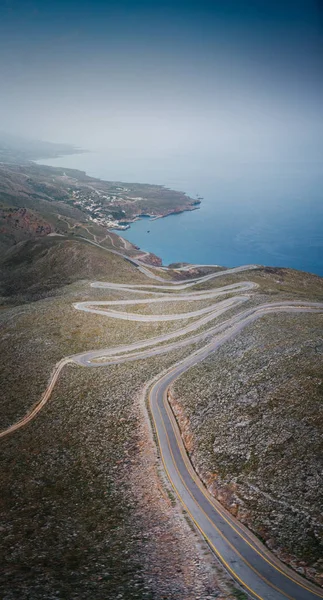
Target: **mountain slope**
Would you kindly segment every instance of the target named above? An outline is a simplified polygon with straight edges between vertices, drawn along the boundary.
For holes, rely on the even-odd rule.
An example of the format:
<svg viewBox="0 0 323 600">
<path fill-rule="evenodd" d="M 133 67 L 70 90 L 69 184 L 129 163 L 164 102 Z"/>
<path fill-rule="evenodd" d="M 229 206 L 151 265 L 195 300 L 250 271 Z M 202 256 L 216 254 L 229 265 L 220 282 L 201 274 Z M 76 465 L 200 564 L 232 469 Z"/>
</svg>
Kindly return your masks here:
<svg viewBox="0 0 323 600">
<path fill-rule="evenodd" d="M 249 326 L 202 363 L 189 370 L 178 379 L 172 391 L 171 402 L 180 425 L 184 440 L 195 468 L 213 495 L 244 523 L 265 541 L 268 547 L 276 552 L 280 558 L 319 584 L 323 583 L 322 541 L 323 537 L 322 507 L 323 503 L 322 459 L 323 413 L 322 391 L 323 387 L 323 315 L 298 315 L 278 314 L 268 316 Z M 248 274 L 248 279 L 256 281 L 260 287 L 259 293 L 266 302 L 281 299 L 323 301 L 323 278 L 287 269 L 264 269 Z"/>
<path fill-rule="evenodd" d="M 116 282 L 126 280 L 128 276 L 134 281 L 140 282 L 144 280 L 139 271 L 127 261 L 103 249 L 88 243 L 84 240 L 66 239 L 60 236 L 48 236 L 46 237 L 19 243 L 6 252 L 0 260 L 0 294 L 5 302 L 31 301 L 50 294 L 59 288 L 79 280 L 92 280 L 113 278 Z"/>
</svg>

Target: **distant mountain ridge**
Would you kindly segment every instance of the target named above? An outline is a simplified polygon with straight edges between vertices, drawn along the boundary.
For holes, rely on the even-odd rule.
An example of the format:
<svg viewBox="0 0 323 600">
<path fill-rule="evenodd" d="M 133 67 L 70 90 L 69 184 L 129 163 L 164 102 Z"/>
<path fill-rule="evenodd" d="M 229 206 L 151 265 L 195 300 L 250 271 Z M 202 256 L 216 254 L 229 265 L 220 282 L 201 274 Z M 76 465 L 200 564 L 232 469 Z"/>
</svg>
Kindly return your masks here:
<svg viewBox="0 0 323 600">
<path fill-rule="evenodd" d="M 29 139 L 15 135 L 6 132 L 0 131 L 0 162 L 11 163 L 22 163 L 43 158 L 54 158 L 59 156 L 80 153 L 84 151 L 70 144 L 62 143 L 55 143 L 33 139 Z"/>
</svg>

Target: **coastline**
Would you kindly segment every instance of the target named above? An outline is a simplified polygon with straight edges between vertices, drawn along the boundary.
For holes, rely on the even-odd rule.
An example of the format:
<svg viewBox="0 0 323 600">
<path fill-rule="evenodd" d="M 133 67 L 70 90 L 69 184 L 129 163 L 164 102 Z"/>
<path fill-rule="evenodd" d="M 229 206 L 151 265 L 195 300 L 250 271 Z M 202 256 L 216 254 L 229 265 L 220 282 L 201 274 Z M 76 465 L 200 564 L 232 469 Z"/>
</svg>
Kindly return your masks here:
<svg viewBox="0 0 323 600">
<path fill-rule="evenodd" d="M 200 206 L 191 205 L 193 206 L 178 210 L 176 209 L 167 212 L 163 214 L 153 215 L 155 214 L 140 214 L 136 215 L 133 219 L 125 221 L 122 220 L 118 223 L 121 225 L 128 225 L 127 229 L 129 229 L 132 224 L 140 220 L 147 219 L 148 223 L 160 219 L 165 218 L 169 216 L 176 215 L 186 212 L 191 212 L 200 208 Z M 115 229 L 118 230 L 117 226 Z"/>
<path fill-rule="evenodd" d="M 186 190 L 191 197 L 204 196 L 199 213 L 189 214 L 194 207 L 185 205 L 183 213 L 179 206 L 178 197 L 173 200 L 173 208 L 177 207 L 178 218 L 164 222 L 161 218 L 175 213 L 168 208 L 151 210 L 138 206 L 121 221 L 131 226 L 125 238 L 142 248 L 148 249 L 162 257 L 164 264 L 185 261 L 198 264 L 217 263 L 230 267 L 252 262 L 279 267 L 288 267 L 323 276 L 322 263 L 317 246 L 322 243 L 322 233 L 319 227 L 321 212 L 321 205 L 317 190 L 321 188 L 322 172 L 315 170 L 310 189 L 307 175 L 292 163 L 283 179 L 275 166 L 269 168 L 265 166 L 254 171 L 254 165 L 231 164 L 228 171 L 228 165 L 221 163 L 212 171 L 207 164 L 197 162 L 196 169 L 190 158 L 180 157 L 178 163 L 168 156 L 162 164 L 153 157 L 145 156 L 134 157 L 130 152 L 125 156 L 104 151 L 76 155 L 59 160 L 43 161 L 50 166 L 75 168 L 95 175 L 100 178 L 122 181 L 151 181 L 164 184 L 175 190 Z M 300 198 L 293 206 L 294 219 L 288 219 L 288 208 L 298 193 Z M 305 210 L 306 194 L 312 210 Z M 150 221 L 143 221 L 142 214 L 148 214 Z M 121 229 L 115 226 L 115 233 L 123 233 Z M 150 236 L 145 234 L 147 229 L 151 229 Z M 260 212 L 259 197 L 263 207 Z"/>
<path fill-rule="evenodd" d="M 166 217 L 196 210 L 200 207 L 202 197 L 192 198 L 185 192 L 173 189 L 163 184 L 130 182 L 112 179 L 105 179 L 89 175 L 87 171 L 63 166 L 58 167 L 51 164 L 47 164 L 42 161 L 51 161 L 52 157 L 47 158 L 30 161 L 37 167 L 47 169 L 55 169 L 57 175 L 69 182 L 71 187 L 67 188 L 72 191 L 71 203 L 85 212 L 90 213 L 90 219 L 104 226 L 110 231 L 124 231 L 137 221 L 146 218 L 152 221 Z M 73 156 L 87 153 L 80 148 L 79 152 L 72 152 L 68 155 Z M 105 221 L 100 211 L 105 214 Z M 61 155 L 61 159 L 67 154 Z M 98 216 L 93 213 L 98 212 Z"/>
<path fill-rule="evenodd" d="M 166 217 L 194 211 L 199 209 L 203 199 L 200 195 L 195 198 L 191 197 L 185 192 L 173 189 L 167 185 L 162 184 L 138 183 L 130 183 L 91 176 L 86 169 L 73 168 L 44 163 L 43 161 L 51 161 L 57 158 L 64 159 L 65 156 L 75 156 L 89 152 L 78 148 L 77 152 L 61 153 L 60 157 L 49 156 L 31 160 L 30 164 L 41 169 L 53 169 L 60 180 L 64 179 L 66 183 L 79 189 L 67 188 L 72 191 L 71 201 L 74 207 L 81 209 L 93 224 L 98 224 L 104 227 L 106 231 L 117 235 L 123 243 L 132 247 L 132 251 L 138 252 L 142 261 L 153 266 L 163 267 L 163 259 L 160 254 L 145 249 L 144 245 L 139 245 L 127 239 L 122 237 L 122 233 L 130 228 L 135 223 L 146 219 L 148 223 L 162 219 Z M 108 199 L 105 188 L 111 186 L 115 187 L 115 194 L 112 198 L 113 202 L 113 208 L 121 209 L 123 205 L 122 200 L 118 202 L 117 193 L 139 188 L 144 194 L 138 198 L 130 196 L 130 200 L 138 200 L 146 205 L 148 209 L 136 213 L 132 211 L 132 215 L 102 222 L 95 216 L 86 213 L 88 207 L 84 198 L 84 191 L 95 190 L 96 199 L 101 199 L 103 203 Z M 160 208 L 165 196 L 168 201 L 168 206 Z M 148 194 L 152 194 L 152 210 L 149 210 L 150 199 Z M 172 202 L 170 206 L 168 196 L 171 196 Z M 146 191 L 147 197 L 143 196 Z M 90 201 L 93 203 L 93 196 Z"/>
</svg>

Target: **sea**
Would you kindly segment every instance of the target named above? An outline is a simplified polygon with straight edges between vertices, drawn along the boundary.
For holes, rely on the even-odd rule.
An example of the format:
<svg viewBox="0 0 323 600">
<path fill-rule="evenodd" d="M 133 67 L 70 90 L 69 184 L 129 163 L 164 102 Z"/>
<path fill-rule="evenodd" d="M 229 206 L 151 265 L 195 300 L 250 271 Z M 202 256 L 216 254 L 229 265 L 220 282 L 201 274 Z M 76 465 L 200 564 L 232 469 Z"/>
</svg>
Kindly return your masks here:
<svg viewBox="0 0 323 600">
<path fill-rule="evenodd" d="M 141 218 L 121 235 L 140 247 L 161 257 L 164 265 L 181 262 L 200 264 L 214 264 L 230 267 L 253 263 L 276 267 L 288 267 L 314 273 L 323 276 L 323 172 L 321 163 L 305 162 L 251 162 L 214 160 L 206 156 L 170 154 L 166 156 L 157 156 L 111 150 L 89 152 L 47 160 L 38 160 L 39 164 L 75 168 L 85 171 L 89 175 L 108 180 L 159 184 L 185 192 L 195 200 L 198 196 L 203 198 L 199 209 L 155 220 Z"/>
</svg>

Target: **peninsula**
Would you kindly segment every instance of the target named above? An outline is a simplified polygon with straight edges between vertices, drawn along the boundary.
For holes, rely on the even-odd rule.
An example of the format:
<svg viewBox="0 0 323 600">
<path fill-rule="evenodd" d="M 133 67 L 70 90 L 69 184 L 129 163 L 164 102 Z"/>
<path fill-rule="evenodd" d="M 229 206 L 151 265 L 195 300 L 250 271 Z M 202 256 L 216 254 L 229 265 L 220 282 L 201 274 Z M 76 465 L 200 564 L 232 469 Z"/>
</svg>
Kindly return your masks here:
<svg viewBox="0 0 323 600">
<path fill-rule="evenodd" d="M 85 172 L 73 169 L 55 168 L 34 163 L 33 159 L 43 157 L 53 157 L 82 151 L 71 146 L 60 144 L 53 144 L 42 142 L 24 143 L 11 136 L 0 135 L 0 214 L 2 233 L 8 237 L 22 234 L 29 221 L 29 233 L 33 229 L 39 234 L 49 234 L 48 227 L 59 233 L 64 233 L 61 223 L 58 227 L 57 216 L 69 216 L 76 221 L 94 226 L 100 226 L 106 229 L 127 229 L 130 223 L 143 216 L 157 218 L 197 208 L 201 202 L 201 198 L 192 199 L 183 192 L 175 191 L 161 185 L 107 181 L 87 176 Z M 37 225 L 37 213 L 42 214 Z M 29 215 L 26 211 L 33 211 L 33 215 Z M 44 215 L 48 221 L 44 222 Z"/>
</svg>

